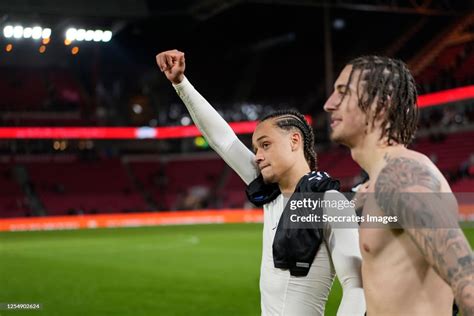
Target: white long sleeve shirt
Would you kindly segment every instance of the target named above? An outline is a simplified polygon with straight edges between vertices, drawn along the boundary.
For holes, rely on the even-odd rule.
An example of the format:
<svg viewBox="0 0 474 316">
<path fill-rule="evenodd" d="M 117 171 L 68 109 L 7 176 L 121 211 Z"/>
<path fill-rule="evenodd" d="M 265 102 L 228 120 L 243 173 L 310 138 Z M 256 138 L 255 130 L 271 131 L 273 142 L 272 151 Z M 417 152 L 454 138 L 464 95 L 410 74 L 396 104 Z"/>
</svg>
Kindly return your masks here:
<svg viewBox="0 0 474 316">
<path fill-rule="evenodd" d="M 363 315 L 366 311 L 361 276 L 361 256 L 358 243 L 358 229 L 342 228 L 336 229 L 327 224 L 324 233 L 324 239 L 307 276 L 303 277 L 297 277 L 291 276 L 288 270 L 274 268 L 272 247 L 277 225 L 285 207 L 283 197 L 281 193 L 275 200 L 264 205 L 263 243 L 260 282 L 261 304 L 262 315 L 324 315 L 324 308 L 336 273 L 343 288 L 343 295 L 337 315 Z M 241 142 L 228 124 L 194 87 L 186 78 L 180 83 L 173 86 L 187 108 L 193 120 L 212 147 L 237 174 L 248 184 L 258 176 L 259 172 L 254 160 L 254 154 Z"/>
</svg>

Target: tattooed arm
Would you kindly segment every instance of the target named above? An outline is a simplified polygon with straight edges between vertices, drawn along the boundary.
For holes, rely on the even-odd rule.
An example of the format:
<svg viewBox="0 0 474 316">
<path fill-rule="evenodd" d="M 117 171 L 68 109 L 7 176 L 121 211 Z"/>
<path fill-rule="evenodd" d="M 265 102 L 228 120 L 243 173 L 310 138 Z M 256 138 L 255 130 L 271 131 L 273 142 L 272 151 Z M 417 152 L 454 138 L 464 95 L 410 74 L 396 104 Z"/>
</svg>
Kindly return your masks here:
<svg viewBox="0 0 474 316">
<path fill-rule="evenodd" d="M 387 163 L 380 173 L 375 184 L 375 196 L 378 204 L 385 214 L 398 217 L 398 223 L 404 228 L 423 255 L 425 259 L 435 270 L 441 278 L 451 286 L 457 303 L 464 316 L 474 315 L 474 255 L 457 221 L 457 204 L 450 194 L 445 193 L 441 194 L 441 182 L 428 166 L 413 159 L 400 157 L 392 158 L 385 156 Z"/>
</svg>

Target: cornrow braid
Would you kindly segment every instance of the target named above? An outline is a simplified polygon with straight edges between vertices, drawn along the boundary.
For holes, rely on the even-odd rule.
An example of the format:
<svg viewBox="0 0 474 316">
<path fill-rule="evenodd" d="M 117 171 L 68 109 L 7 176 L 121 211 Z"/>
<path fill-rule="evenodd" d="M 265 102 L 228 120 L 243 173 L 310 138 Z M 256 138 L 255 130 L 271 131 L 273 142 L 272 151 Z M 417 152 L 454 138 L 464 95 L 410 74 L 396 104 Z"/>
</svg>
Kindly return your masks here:
<svg viewBox="0 0 474 316">
<path fill-rule="evenodd" d="M 317 170 L 317 157 L 315 149 L 315 145 L 314 134 L 312 127 L 308 123 L 304 116 L 296 110 L 290 109 L 288 110 L 280 110 L 272 112 L 264 116 L 260 119 L 260 123 L 269 119 L 275 119 L 275 125 L 284 130 L 288 131 L 292 129 L 298 129 L 301 133 L 303 137 L 304 145 L 304 155 L 307 162 L 311 170 Z"/>
<path fill-rule="evenodd" d="M 358 106 L 367 114 L 370 112 L 372 103 L 377 99 L 375 111 L 371 124 L 373 125 L 377 116 L 385 109 L 387 113 L 382 123 L 382 133 L 381 138 L 387 137 L 390 145 L 394 141 L 405 145 L 406 146 L 413 140 L 417 127 L 419 112 L 417 105 L 417 91 L 414 79 L 407 67 L 402 61 L 386 57 L 374 56 L 364 56 L 355 59 L 348 63 L 352 68 L 348 81 L 350 83 L 356 70 L 360 71 L 357 81 L 358 97 L 359 102 Z M 359 92 L 361 86 L 364 88 Z"/>
</svg>

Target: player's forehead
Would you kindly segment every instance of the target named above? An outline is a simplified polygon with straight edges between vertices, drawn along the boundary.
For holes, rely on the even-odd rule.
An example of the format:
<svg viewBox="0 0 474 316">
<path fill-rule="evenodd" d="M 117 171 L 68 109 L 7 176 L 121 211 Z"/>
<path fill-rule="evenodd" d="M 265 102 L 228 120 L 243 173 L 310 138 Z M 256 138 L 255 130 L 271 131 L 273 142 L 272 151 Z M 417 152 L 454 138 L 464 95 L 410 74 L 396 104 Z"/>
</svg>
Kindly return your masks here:
<svg viewBox="0 0 474 316">
<path fill-rule="evenodd" d="M 354 73 L 352 76 L 351 82 L 348 82 L 349 78 L 351 77 L 351 73 L 353 68 L 352 65 L 346 65 L 339 75 L 335 82 L 334 87 L 335 88 L 336 88 L 340 86 L 348 86 L 348 87 L 353 89 L 354 91 L 356 88 L 354 82 L 357 82 L 353 79 L 358 77 L 358 70 L 354 71 Z"/>
<path fill-rule="evenodd" d="M 252 136 L 252 143 L 255 144 L 259 141 L 260 141 L 266 138 L 270 138 L 274 135 L 275 131 L 274 119 L 268 119 L 260 123 L 259 121 L 259 123 L 254 131 L 253 135 Z"/>
</svg>

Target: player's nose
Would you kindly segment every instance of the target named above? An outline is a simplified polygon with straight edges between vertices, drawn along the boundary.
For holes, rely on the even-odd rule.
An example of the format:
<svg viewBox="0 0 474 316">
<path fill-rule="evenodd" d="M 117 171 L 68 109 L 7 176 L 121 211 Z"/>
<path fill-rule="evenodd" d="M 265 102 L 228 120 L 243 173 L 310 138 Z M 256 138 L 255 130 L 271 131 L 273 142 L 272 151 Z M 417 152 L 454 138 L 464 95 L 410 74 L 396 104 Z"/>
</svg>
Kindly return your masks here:
<svg viewBox="0 0 474 316">
<path fill-rule="evenodd" d="M 257 165 L 258 165 L 265 160 L 265 156 L 264 158 L 262 151 L 263 150 L 257 149 L 255 156 L 255 161 Z"/>
<path fill-rule="evenodd" d="M 323 107 L 326 112 L 331 112 L 337 109 L 338 102 L 335 91 L 333 92 L 329 98 L 327 100 Z"/>
</svg>

